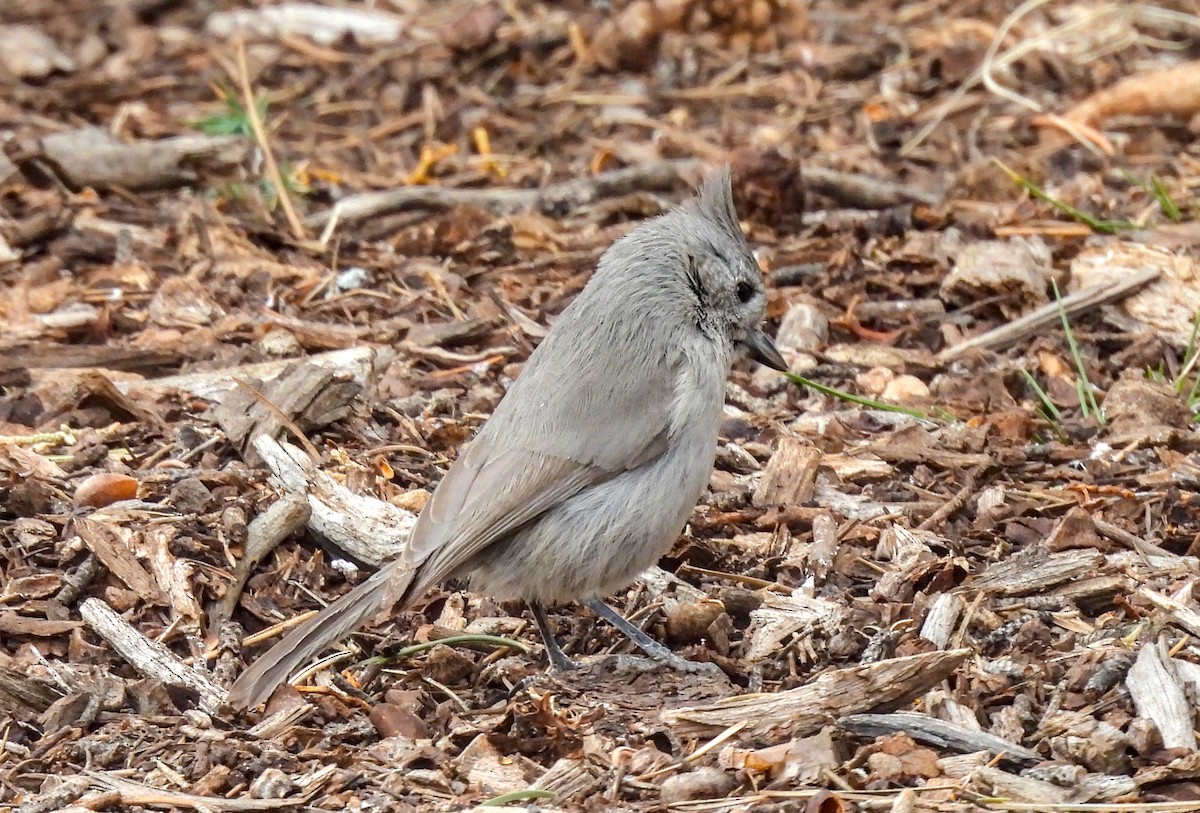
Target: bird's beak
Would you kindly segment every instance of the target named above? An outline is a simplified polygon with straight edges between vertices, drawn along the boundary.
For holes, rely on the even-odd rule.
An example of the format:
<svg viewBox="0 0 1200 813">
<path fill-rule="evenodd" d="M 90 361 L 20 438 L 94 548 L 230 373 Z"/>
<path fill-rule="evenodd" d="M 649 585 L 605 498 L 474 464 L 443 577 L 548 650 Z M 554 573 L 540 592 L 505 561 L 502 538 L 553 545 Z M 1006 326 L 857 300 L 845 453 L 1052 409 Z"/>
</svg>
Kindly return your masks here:
<svg viewBox="0 0 1200 813">
<path fill-rule="evenodd" d="M 764 333 L 758 330 L 753 330 L 742 342 L 745 346 L 750 357 L 759 363 L 785 373 L 788 369 L 788 365 L 770 338 Z"/>
</svg>

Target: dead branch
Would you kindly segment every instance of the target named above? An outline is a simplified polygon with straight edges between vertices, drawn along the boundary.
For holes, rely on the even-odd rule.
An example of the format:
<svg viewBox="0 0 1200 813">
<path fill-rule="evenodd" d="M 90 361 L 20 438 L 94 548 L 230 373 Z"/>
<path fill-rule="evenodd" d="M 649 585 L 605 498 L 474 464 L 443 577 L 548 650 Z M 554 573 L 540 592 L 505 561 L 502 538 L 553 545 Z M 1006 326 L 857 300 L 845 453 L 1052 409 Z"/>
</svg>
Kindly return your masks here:
<svg viewBox="0 0 1200 813">
<path fill-rule="evenodd" d="M 1136 274 L 1118 283 L 1094 286 L 1068 295 L 1055 302 L 1051 302 L 1009 323 L 970 338 L 955 346 L 944 349 L 938 356 L 941 361 L 948 362 L 973 350 L 998 350 L 1037 334 L 1047 327 L 1058 322 L 1062 309 L 1071 318 L 1105 304 L 1118 300 L 1157 278 L 1160 272 L 1155 269 Z"/>
<path fill-rule="evenodd" d="M 896 705 L 921 693 L 948 677 L 972 653 L 967 648 L 895 658 L 826 672 L 806 685 L 774 694 L 754 694 L 731 697 L 709 704 L 664 711 L 660 718 L 676 728 L 681 736 L 696 736 L 723 729 L 737 722 L 746 721 L 745 735 L 767 738 L 805 736 L 840 716 Z"/>
<path fill-rule="evenodd" d="M 986 751 L 1010 762 L 1023 763 L 1036 763 L 1043 759 L 1037 752 L 988 733 L 971 730 L 962 726 L 915 712 L 894 712 L 890 714 L 859 714 L 849 715 L 840 719 L 837 724 L 844 729 L 860 736 L 876 737 L 902 731 L 914 739 L 937 747 L 967 753 Z"/>
<path fill-rule="evenodd" d="M 99 598 L 88 598 L 80 604 L 80 614 L 92 629 L 141 674 L 164 684 L 196 693 L 199 697 L 199 707 L 207 713 L 215 713 L 224 700 L 226 691 L 215 684 L 207 674 L 191 669 L 162 644 L 149 640 Z"/>
</svg>

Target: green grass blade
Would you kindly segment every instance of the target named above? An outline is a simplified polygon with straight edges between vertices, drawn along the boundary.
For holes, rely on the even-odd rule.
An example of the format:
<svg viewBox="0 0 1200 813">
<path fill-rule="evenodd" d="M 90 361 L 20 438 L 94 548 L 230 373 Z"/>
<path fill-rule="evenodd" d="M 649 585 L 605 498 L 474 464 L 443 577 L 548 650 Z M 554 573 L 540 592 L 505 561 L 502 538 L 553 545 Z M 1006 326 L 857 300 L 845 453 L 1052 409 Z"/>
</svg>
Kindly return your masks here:
<svg viewBox="0 0 1200 813">
<path fill-rule="evenodd" d="M 929 419 L 929 415 L 921 410 L 878 401 L 844 391 L 818 383 L 798 374 L 788 371 L 783 374 L 792 382 L 809 388 L 826 395 L 873 409 L 907 415 L 922 420 Z M 950 414 L 942 412 L 945 416 Z"/>
<path fill-rule="evenodd" d="M 1008 177 L 1036 198 L 1091 228 L 1097 232 L 1107 234 L 1114 234 L 1119 231 L 1134 229 L 1137 225 L 1125 220 L 1106 220 L 1097 218 L 1065 202 L 1051 196 L 1035 184 L 1022 176 L 997 159 L 992 157 L 993 163 L 999 167 Z"/>
<path fill-rule="evenodd" d="M 1070 324 L 1066 309 L 1062 304 L 1062 299 L 1056 281 L 1052 282 L 1055 300 L 1058 304 L 1058 308 L 1060 319 L 1070 351 L 1073 360 L 1079 377 L 1077 381 L 1077 390 L 1081 408 L 1085 417 L 1094 416 L 1095 420 L 1102 426 L 1106 423 L 1103 411 L 1100 408 L 1095 396 L 1095 389 L 1088 378 L 1082 355 Z"/>
<path fill-rule="evenodd" d="M 1031 373 L 1023 369 L 1019 372 L 1021 372 L 1030 386 L 1035 392 L 1049 416 L 1053 416 L 1055 422 L 1061 421 L 1061 412 L 1053 402 Z"/>
<path fill-rule="evenodd" d="M 1171 197 L 1167 189 L 1155 175 L 1150 175 L 1149 193 L 1154 197 L 1165 216 L 1174 223 L 1182 222 L 1183 215 L 1179 207 Z"/>
<path fill-rule="evenodd" d="M 503 794 L 489 799 L 481 803 L 479 807 L 499 807 L 508 805 L 515 802 L 530 800 L 545 800 L 555 798 L 556 793 L 548 790 L 532 789 L 525 789 Z"/>
</svg>

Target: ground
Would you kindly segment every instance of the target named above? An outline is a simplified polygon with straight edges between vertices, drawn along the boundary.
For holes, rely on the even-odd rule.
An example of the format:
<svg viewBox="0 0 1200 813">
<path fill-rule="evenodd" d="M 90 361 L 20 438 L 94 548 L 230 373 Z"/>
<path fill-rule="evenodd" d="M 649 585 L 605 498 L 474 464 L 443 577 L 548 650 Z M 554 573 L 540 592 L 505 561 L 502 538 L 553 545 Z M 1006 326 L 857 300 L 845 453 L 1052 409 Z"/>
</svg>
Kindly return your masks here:
<svg viewBox="0 0 1200 813">
<path fill-rule="evenodd" d="M 1200 183 L 1200 21 L 1189 3 L 622 0 L 273 3 L 37 0 L 0 9 L 0 742 L 0 803 L 24 811 L 138 808 L 459 810 L 486 802 L 551 810 L 1066 809 L 1084 802 L 1200 810 L 1197 487 L 1196 190 Z M 552 676 L 526 610 L 445 583 L 395 617 L 378 619 L 264 708 L 240 714 L 222 702 L 234 677 L 295 621 L 346 591 L 401 545 L 410 519 L 613 240 L 727 163 L 744 231 L 769 283 L 768 327 L 800 381 L 741 361 L 733 369 L 712 483 L 670 554 L 610 603 L 688 659 L 717 665 L 720 675 L 663 671 L 632 656 L 625 640 L 577 605 L 551 613 L 559 638 L 586 668 Z"/>
</svg>

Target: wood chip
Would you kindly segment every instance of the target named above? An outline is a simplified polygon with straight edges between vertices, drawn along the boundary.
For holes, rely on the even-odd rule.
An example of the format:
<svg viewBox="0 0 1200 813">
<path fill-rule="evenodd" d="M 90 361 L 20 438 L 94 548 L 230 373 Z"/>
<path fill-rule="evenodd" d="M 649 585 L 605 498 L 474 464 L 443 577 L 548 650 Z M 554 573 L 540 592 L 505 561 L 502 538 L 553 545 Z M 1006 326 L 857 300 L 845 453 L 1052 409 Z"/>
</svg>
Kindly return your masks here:
<svg viewBox="0 0 1200 813">
<path fill-rule="evenodd" d="M 137 559 L 134 549 L 136 534 L 130 530 L 118 525 L 91 518 L 80 518 L 75 521 L 75 530 L 88 548 L 107 569 L 133 591 L 152 603 L 162 603 L 166 600 L 155 581 Z"/>
<path fill-rule="evenodd" d="M 1027 595 L 1040 592 L 1076 577 L 1095 572 L 1104 564 L 1104 555 L 1092 550 L 1072 550 L 1048 554 L 1044 548 L 1032 548 L 1017 555 L 991 565 L 981 574 L 968 583 L 968 588 L 1003 596 Z"/>
<path fill-rule="evenodd" d="M 393 558 L 401 552 L 416 521 L 416 514 L 397 507 L 388 502 L 355 493 L 319 470 L 308 456 L 295 446 L 280 443 L 264 434 L 256 439 L 255 448 L 286 490 L 306 497 L 311 511 L 310 528 L 359 561 L 377 566 Z"/>
<path fill-rule="evenodd" d="M 110 644 L 119 655 L 143 675 L 168 685 L 196 693 L 199 697 L 200 708 L 209 713 L 215 713 L 225 698 L 226 691 L 215 684 L 207 674 L 190 668 L 162 644 L 149 640 L 99 598 L 87 598 L 80 604 L 80 614 L 94 632 Z"/>
<path fill-rule="evenodd" d="M 981 751 L 986 751 L 995 756 L 1003 755 L 1009 762 L 1026 763 L 1038 763 L 1043 759 L 1037 752 L 987 733 L 971 729 L 915 712 L 895 712 L 890 714 L 857 714 L 845 716 L 838 721 L 838 726 L 861 736 L 876 737 L 897 732 L 903 732 L 915 740 L 942 748 L 947 748 L 966 753 Z"/>
<path fill-rule="evenodd" d="M 753 694 L 730 697 L 709 704 L 664 711 L 661 716 L 664 722 L 676 727 L 680 736 L 695 736 L 720 730 L 738 722 L 746 721 L 745 736 L 784 737 L 802 736 L 817 731 L 832 718 L 898 704 L 925 691 L 950 676 L 971 653 L 969 649 L 956 649 L 890 659 L 826 672 L 802 686 L 773 694 Z"/>
<path fill-rule="evenodd" d="M 50 637 L 66 633 L 81 626 L 81 622 L 70 620 L 58 620 L 24 616 L 12 611 L 2 611 L 0 615 L 0 632 L 6 635 L 23 636 Z"/>
<path fill-rule="evenodd" d="M 780 442 L 764 469 L 752 499 L 753 505 L 761 507 L 776 505 L 801 505 L 811 501 L 814 493 L 817 470 L 822 457 L 820 450 L 797 438 L 784 437 Z"/>
<path fill-rule="evenodd" d="M 1153 722 L 1161 735 L 1164 748 L 1183 748 L 1194 751 L 1198 748 L 1194 730 L 1191 706 L 1188 702 L 1182 681 L 1170 657 L 1166 653 L 1164 641 L 1152 641 L 1143 645 L 1134 664 L 1128 672 L 1126 683 L 1139 715 Z"/>
</svg>

